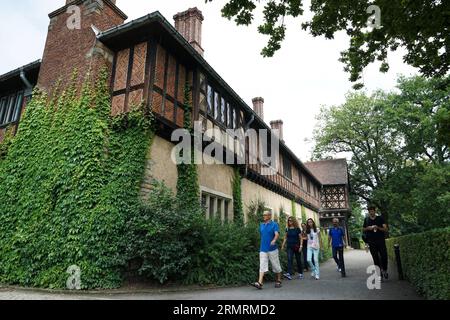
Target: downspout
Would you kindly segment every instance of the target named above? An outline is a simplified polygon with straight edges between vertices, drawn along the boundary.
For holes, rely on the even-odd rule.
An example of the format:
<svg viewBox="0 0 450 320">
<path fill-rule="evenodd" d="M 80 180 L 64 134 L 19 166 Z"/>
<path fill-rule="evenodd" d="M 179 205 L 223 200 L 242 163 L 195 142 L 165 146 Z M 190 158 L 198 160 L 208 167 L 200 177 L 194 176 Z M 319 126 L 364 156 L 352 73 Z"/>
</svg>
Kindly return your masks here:
<svg viewBox="0 0 450 320">
<path fill-rule="evenodd" d="M 22 106 L 21 106 L 19 111 L 17 123 L 16 123 L 14 131 L 14 135 L 16 135 L 18 130 L 19 123 L 22 115 L 22 107 L 27 100 L 32 97 L 33 86 L 27 78 L 23 69 L 24 68 L 21 68 L 20 73 L 20 78 L 24 84 L 25 85 L 24 96 L 22 102 Z"/>
<path fill-rule="evenodd" d="M 26 77 L 25 73 L 23 69 L 23 67 L 20 72 L 20 77 L 26 88 L 25 87 L 25 91 L 24 96 L 26 97 L 31 96 L 33 87 L 32 85 Z"/>
</svg>

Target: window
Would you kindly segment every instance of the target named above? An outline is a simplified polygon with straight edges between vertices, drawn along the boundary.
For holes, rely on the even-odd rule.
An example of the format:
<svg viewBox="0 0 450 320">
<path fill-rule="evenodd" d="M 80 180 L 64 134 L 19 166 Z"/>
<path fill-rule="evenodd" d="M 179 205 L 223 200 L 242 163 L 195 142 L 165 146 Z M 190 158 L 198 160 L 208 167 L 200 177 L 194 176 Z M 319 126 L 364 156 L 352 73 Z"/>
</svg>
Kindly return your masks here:
<svg viewBox="0 0 450 320">
<path fill-rule="evenodd" d="M 298 175 L 299 173 L 299 182 L 300 188 L 303 188 L 303 177 L 301 171 L 299 171 Z"/>
<path fill-rule="evenodd" d="M 221 111 L 220 115 L 221 113 L 220 119 L 221 123 L 226 124 L 226 103 L 224 98 L 222 96 L 221 101 Z"/>
<path fill-rule="evenodd" d="M 220 219 L 224 221 L 230 221 L 232 215 L 230 210 L 231 208 L 231 199 L 208 192 L 202 191 L 202 202 L 207 219 Z"/>
<path fill-rule="evenodd" d="M 6 97 L 0 98 L 0 126 L 5 125 L 19 121 L 20 112 L 22 107 L 23 99 L 23 92 L 19 92 L 19 93 L 11 95 Z"/>
<path fill-rule="evenodd" d="M 307 193 L 310 194 L 311 192 L 311 184 L 309 180 L 307 180 Z"/>
<path fill-rule="evenodd" d="M 207 88 L 207 113 L 211 115 L 213 114 L 214 102 L 214 92 L 211 86 L 208 85 Z"/>
<path fill-rule="evenodd" d="M 283 157 L 283 172 L 284 176 L 291 180 L 292 180 L 292 172 L 291 163 L 287 157 Z"/>
<path fill-rule="evenodd" d="M 0 100 L 0 125 L 2 125 L 4 121 L 4 119 L 6 112 L 7 98 L 5 97 Z"/>
<path fill-rule="evenodd" d="M 215 105 L 214 112 L 214 116 L 217 121 L 220 121 L 220 97 L 218 92 L 215 92 L 215 99 L 214 107 Z"/>
<path fill-rule="evenodd" d="M 230 104 L 228 102 L 227 105 L 227 124 L 228 128 L 234 129 L 233 128 L 233 120 L 232 122 L 233 114 L 233 110 Z"/>
<path fill-rule="evenodd" d="M 238 128 L 237 121 L 237 113 L 235 109 L 233 109 L 233 116 L 232 114 L 233 122 L 233 129 L 237 129 Z"/>
<path fill-rule="evenodd" d="M 224 219 L 226 221 L 230 221 L 229 211 L 229 207 L 230 201 L 225 201 Z"/>
</svg>

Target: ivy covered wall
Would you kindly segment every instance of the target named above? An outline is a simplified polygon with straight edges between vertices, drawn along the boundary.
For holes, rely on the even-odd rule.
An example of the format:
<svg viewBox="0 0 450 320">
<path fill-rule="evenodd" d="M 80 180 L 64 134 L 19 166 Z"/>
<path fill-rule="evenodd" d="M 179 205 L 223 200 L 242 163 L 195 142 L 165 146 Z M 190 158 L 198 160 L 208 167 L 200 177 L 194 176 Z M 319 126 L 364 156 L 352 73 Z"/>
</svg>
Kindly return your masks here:
<svg viewBox="0 0 450 320">
<path fill-rule="evenodd" d="M 26 111 L 17 134 L 0 163 L 0 202 L 1 206 L 0 223 L 0 282 L 34 287 L 65 288 L 68 277 L 67 269 L 74 264 L 81 269 L 81 288 L 108 288 L 121 286 L 121 271 L 125 263 L 123 235 L 127 221 L 136 208 L 140 184 L 145 162 L 145 154 L 151 138 L 150 119 L 145 119 L 139 109 L 115 118 L 110 117 L 110 102 L 105 71 L 95 85 L 85 84 L 81 94 L 72 87 L 63 92 L 57 92 L 55 99 L 50 100 L 40 92 L 36 92 Z"/>
</svg>

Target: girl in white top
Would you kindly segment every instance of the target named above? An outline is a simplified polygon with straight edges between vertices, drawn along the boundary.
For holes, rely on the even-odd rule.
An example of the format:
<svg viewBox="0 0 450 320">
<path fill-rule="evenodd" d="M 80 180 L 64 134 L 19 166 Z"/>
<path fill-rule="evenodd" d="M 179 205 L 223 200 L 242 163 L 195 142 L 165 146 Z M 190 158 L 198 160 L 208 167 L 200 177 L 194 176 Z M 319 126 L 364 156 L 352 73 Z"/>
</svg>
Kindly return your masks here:
<svg viewBox="0 0 450 320">
<path fill-rule="evenodd" d="M 307 222 L 307 228 L 306 233 L 308 238 L 307 247 L 307 261 L 312 271 L 311 276 L 317 280 L 321 279 L 320 278 L 319 258 L 321 243 L 322 243 L 320 235 L 320 231 L 318 227 L 316 227 L 314 220 L 310 218 Z M 313 262 L 313 258 L 314 260 L 314 265 Z"/>
</svg>

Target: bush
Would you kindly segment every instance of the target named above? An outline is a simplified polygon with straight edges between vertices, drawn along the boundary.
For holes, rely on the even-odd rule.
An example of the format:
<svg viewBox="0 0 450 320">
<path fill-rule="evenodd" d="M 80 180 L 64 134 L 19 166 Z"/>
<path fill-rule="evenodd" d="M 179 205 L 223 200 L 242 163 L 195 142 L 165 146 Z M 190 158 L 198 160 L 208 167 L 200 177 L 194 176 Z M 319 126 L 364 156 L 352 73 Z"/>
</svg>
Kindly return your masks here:
<svg viewBox="0 0 450 320">
<path fill-rule="evenodd" d="M 259 267 L 259 236 L 257 227 L 254 223 L 245 226 L 240 223 L 223 223 L 218 220 L 214 219 L 205 222 L 201 232 L 201 243 L 199 249 L 193 255 L 188 274 L 185 280 L 186 284 L 213 284 L 224 285 L 248 283 L 255 280 L 257 276 Z"/>
<path fill-rule="evenodd" d="M 450 299 L 450 272 L 449 268 L 450 254 L 450 228 L 438 229 L 417 234 L 413 234 L 396 238 L 392 238 L 387 240 L 389 258 L 395 262 L 394 248 L 394 244 L 399 244 L 401 260 L 404 276 L 415 286 L 419 293 L 423 294 L 427 299 Z"/>
<path fill-rule="evenodd" d="M 320 263 L 325 262 L 331 258 L 332 256 L 332 248 L 330 244 L 329 246 L 328 239 L 328 235 L 326 231 L 322 229 L 320 230 L 321 234 L 322 244 L 320 256 Z"/>
<path fill-rule="evenodd" d="M 171 280 L 179 280 L 186 276 L 188 264 L 191 264 L 191 257 L 192 253 L 199 244 L 199 227 L 194 220 L 190 220 L 188 215 L 183 211 L 177 210 L 177 205 L 176 198 L 171 190 L 162 183 L 155 181 L 152 184 L 152 190 L 149 194 L 148 200 L 142 202 L 140 208 L 137 212 L 130 220 L 128 226 L 128 234 L 127 241 L 128 245 L 127 256 L 128 260 L 140 260 L 139 274 L 151 279 L 155 279 L 161 283 Z"/>
</svg>

